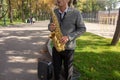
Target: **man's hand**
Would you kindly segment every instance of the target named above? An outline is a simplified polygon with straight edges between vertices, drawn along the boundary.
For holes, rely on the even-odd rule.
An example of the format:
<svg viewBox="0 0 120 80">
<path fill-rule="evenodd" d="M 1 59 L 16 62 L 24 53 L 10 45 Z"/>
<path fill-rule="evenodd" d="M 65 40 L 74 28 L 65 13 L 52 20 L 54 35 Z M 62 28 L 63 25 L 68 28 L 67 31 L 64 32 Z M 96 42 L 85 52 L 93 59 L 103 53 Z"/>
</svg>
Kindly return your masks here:
<svg viewBox="0 0 120 80">
<path fill-rule="evenodd" d="M 69 40 L 68 36 L 63 36 L 60 40 L 61 43 L 66 44 Z"/>
<path fill-rule="evenodd" d="M 50 26 L 50 31 L 54 31 L 56 27 L 54 23 L 51 23 Z"/>
</svg>

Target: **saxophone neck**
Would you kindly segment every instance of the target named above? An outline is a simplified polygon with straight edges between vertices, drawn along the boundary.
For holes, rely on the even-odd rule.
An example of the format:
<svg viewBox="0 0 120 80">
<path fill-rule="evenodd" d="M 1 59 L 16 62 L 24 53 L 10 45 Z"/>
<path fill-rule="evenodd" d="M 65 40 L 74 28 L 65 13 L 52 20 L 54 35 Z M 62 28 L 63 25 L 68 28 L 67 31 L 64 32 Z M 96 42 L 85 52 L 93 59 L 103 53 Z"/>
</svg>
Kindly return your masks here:
<svg viewBox="0 0 120 80">
<path fill-rule="evenodd" d="M 52 16 L 55 15 L 55 11 L 54 13 L 55 7 L 53 7 L 49 10 L 52 10 L 50 12 Z"/>
</svg>

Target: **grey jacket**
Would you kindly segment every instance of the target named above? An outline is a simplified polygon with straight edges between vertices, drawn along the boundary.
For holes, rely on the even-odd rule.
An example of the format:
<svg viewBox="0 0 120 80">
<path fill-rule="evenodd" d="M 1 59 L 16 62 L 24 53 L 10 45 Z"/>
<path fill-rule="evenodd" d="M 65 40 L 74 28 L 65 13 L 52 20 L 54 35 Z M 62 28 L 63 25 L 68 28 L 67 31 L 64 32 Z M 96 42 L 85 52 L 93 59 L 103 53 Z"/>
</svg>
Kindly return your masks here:
<svg viewBox="0 0 120 80">
<path fill-rule="evenodd" d="M 76 40 L 75 39 L 80 36 L 86 31 L 86 27 L 85 26 L 80 12 L 77 10 L 73 8 L 71 8 L 69 7 L 67 12 L 62 22 L 60 19 L 59 9 L 55 9 L 54 12 L 55 12 L 59 22 L 61 31 L 62 32 L 64 36 L 68 36 L 69 37 L 69 41 L 67 42 L 66 47 L 67 50 L 71 50 L 75 49 L 76 45 Z M 52 19 L 51 18 L 50 23 L 52 23 Z M 48 27 L 49 31 L 50 29 L 49 28 L 49 24 Z"/>
</svg>

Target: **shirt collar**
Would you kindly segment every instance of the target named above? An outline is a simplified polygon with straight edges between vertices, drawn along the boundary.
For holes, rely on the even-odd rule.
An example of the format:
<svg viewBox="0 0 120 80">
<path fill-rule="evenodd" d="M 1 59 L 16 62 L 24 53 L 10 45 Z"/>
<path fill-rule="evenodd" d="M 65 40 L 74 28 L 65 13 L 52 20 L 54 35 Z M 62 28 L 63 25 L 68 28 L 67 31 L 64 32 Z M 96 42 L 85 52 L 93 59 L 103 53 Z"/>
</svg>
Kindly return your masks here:
<svg viewBox="0 0 120 80">
<path fill-rule="evenodd" d="M 59 8 L 59 13 L 63 14 L 62 13 L 67 13 L 68 9 L 68 5 L 65 10 L 63 11 L 65 12 L 62 12 Z"/>
</svg>

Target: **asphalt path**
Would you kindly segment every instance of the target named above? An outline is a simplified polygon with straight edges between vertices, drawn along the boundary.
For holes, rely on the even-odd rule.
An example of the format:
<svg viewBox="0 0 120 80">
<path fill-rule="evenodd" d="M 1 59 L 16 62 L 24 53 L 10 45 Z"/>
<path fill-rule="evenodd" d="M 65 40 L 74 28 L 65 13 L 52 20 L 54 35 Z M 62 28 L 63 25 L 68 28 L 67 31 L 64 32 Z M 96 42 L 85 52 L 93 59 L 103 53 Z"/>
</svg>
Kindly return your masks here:
<svg viewBox="0 0 120 80">
<path fill-rule="evenodd" d="M 38 64 L 37 66 L 38 59 L 44 61 L 42 60 L 47 60 L 47 61 L 51 60 L 46 48 L 46 43 L 49 38 L 48 39 L 49 31 L 48 32 L 47 27 L 48 21 L 42 21 L 32 24 L 26 24 L 12 25 L 2 28 L 4 27 L 0 27 L 0 80 L 38 80 L 37 71 Z"/>
</svg>

